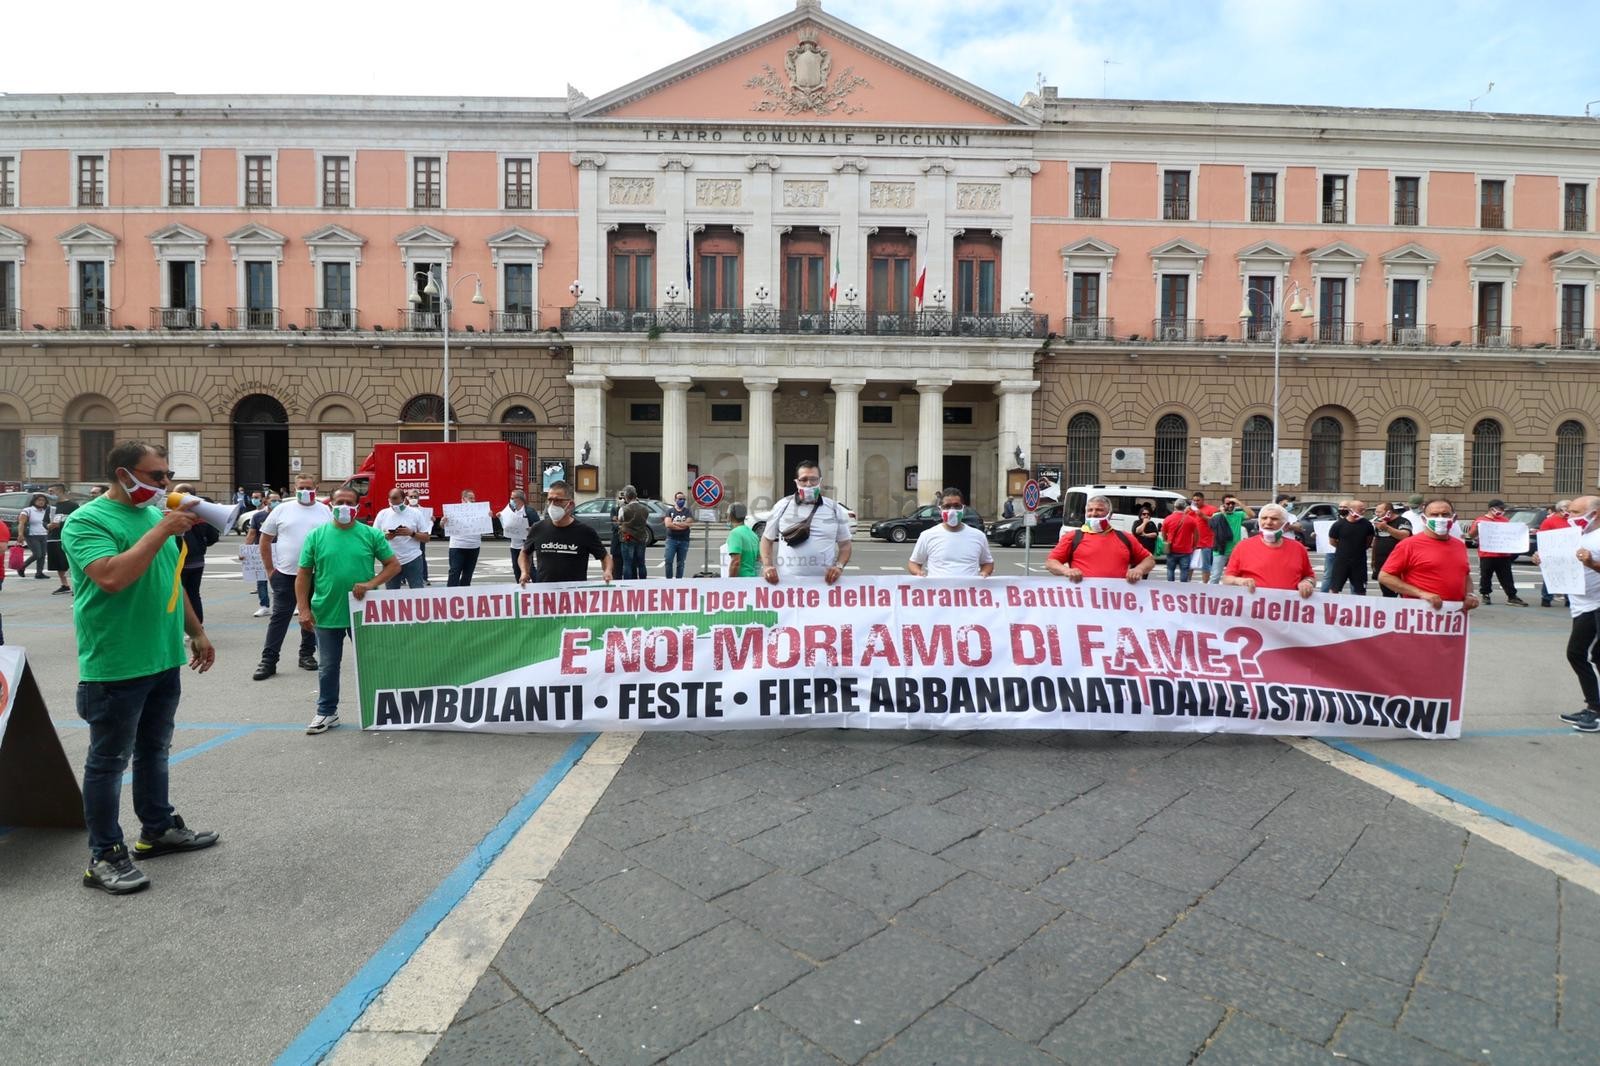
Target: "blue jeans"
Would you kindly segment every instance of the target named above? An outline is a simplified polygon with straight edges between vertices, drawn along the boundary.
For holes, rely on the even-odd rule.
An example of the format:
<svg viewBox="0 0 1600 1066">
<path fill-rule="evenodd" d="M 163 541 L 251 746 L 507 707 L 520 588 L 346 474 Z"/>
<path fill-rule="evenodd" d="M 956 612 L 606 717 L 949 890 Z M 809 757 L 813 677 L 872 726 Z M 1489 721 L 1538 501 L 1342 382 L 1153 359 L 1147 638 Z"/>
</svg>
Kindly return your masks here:
<svg viewBox="0 0 1600 1066">
<path fill-rule="evenodd" d="M 424 588 L 426 579 L 425 556 L 420 555 L 410 562 L 401 565 L 400 572 L 386 583 L 385 589 L 398 589 L 404 587 L 414 589 Z"/>
<path fill-rule="evenodd" d="M 83 798 L 92 862 L 124 840 L 119 819 L 121 776 L 132 759 L 132 804 L 146 834 L 153 837 L 173 826 L 174 809 L 168 799 L 168 756 L 181 689 L 180 668 L 175 667 L 155 674 L 116 682 L 79 682 L 76 695 L 77 714 L 88 724 L 90 736 L 84 771 Z"/>
<path fill-rule="evenodd" d="M 1174 553 L 1169 549 L 1166 560 L 1167 581 L 1174 581 L 1175 572 L 1181 573 L 1181 582 L 1187 582 L 1191 579 L 1192 553 Z"/>
<path fill-rule="evenodd" d="M 622 580 L 641 579 L 648 577 L 645 560 L 646 545 L 641 541 L 623 541 L 621 545 L 621 556 L 623 569 Z"/>
<path fill-rule="evenodd" d="M 447 583 L 448 587 L 470 586 L 481 548 L 450 548 L 448 552 L 449 572 Z"/>
<path fill-rule="evenodd" d="M 1323 574 L 1318 590 L 1325 593 L 1338 590 L 1331 590 L 1334 556 L 1333 552 L 1322 555 L 1323 565 Z"/>
<path fill-rule="evenodd" d="M 665 557 L 664 576 L 669 579 L 683 577 L 690 544 L 690 537 L 677 538 L 669 536 L 665 542 Z"/>
<path fill-rule="evenodd" d="M 319 661 L 318 672 L 318 698 L 316 709 L 318 715 L 337 716 L 340 691 L 340 675 L 344 642 L 349 634 L 349 629 L 318 628 L 314 630 Z"/>
<path fill-rule="evenodd" d="M 256 582 L 256 592 L 260 607 L 266 608 L 270 607 L 271 603 L 269 593 L 269 583 L 265 580 Z"/>
<path fill-rule="evenodd" d="M 283 574 L 274 569 L 269 576 L 272 598 L 272 611 L 270 615 L 261 656 L 261 662 L 275 666 L 279 659 L 283 642 L 297 610 L 295 587 L 296 576 Z M 301 629 L 300 634 L 299 657 L 303 659 L 312 656 L 315 651 L 315 641 L 311 634 Z M 295 628 L 300 628 L 296 619 Z"/>
<path fill-rule="evenodd" d="M 1213 551 L 1209 572 L 1210 576 L 1209 584 L 1220 584 L 1228 559 L 1228 552 Z"/>
</svg>

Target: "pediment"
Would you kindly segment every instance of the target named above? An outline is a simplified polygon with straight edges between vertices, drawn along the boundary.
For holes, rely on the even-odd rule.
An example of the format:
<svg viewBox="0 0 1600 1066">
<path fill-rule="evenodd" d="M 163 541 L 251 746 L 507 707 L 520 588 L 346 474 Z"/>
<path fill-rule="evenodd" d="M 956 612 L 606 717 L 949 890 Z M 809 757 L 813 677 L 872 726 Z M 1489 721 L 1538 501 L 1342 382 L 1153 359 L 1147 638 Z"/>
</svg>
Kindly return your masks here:
<svg viewBox="0 0 1600 1066">
<path fill-rule="evenodd" d="M 1248 246 L 1238 252 L 1236 258 L 1241 261 L 1254 260 L 1269 260 L 1287 263 L 1295 259 L 1295 253 L 1289 249 L 1271 240 L 1262 240 Z"/>
<path fill-rule="evenodd" d="M 82 245 L 115 245 L 118 239 L 115 235 L 90 223 L 81 223 L 60 234 L 57 239 L 63 246 Z"/>
<path fill-rule="evenodd" d="M 1551 265 L 1556 268 L 1594 270 L 1600 270 L 1600 258 L 1585 250 L 1580 249 L 1552 258 Z"/>
<path fill-rule="evenodd" d="M 1343 241 L 1335 241 L 1309 253 L 1308 258 L 1315 263 L 1338 263 L 1361 264 L 1368 258 L 1367 254 Z"/>
<path fill-rule="evenodd" d="M 0 252 L 18 257 L 29 242 L 29 238 L 25 234 L 0 224 Z"/>
<path fill-rule="evenodd" d="M 1059 253 L 1062 257 L 1115 257 L 1119 252 L 1118 248 L 1097 238 L 1087 237 L 1076 242 L 1062 247 Z"/>
<path fill-rule="evenodd" d="M 547 239 L 519 226 L 513 226 L 491 235 L 487 240 L 489 247 L 502 251 L 523 250 L 543 250 L 548 244 Z"/>
<path fill-rule="evenodd" d="M 650 119 L 678 122 L 796 122 L 814 126 L 818 121 L 883 126 L 928 126 L 940 129 L 977 126 L 1035 128 L 1041 124 L 1038 116 L 822 11 L 819 4 L 801 2 L 791 12 L 576 107 L 570 113 L 575 120 Z"/>
<path fill-rule="evenodd" d="M 1399 265 L 1435 266 L 1439 261 L 1439 257 L 1415 242 L 1409 242 L 1383 254 L 1382 261 L 1390 266 Z"/>
<path fill-rule="evenodd" d="M 302 240 L 308 245 L 341 245 L 353 247 L 365 246 L 365 238 L 341 226 L 329 223 L 306 235 Z"/>
<path fill-rule="evenodd" d="M 1522 267 L 1525 263 L 1525 258 L 1500 246 L 1491 246 L 1467 258 L 1468 266 L 1485 267 Z"/>
<path fill-rule="evenodd" d="M 1174 238 L 1152 249 L 1150 255 L 1154 258 L 1206 258 L 1209 254 L 1208 250 L 1183 238 Z"/>
<path fill-rule="evenodd" d="M 171 223 L 150 234 L 147 239 L 153 244 L 160 245 L 166 244 L 205 245 L 209 243 L 208 235 L 181 223 Z"/>
<path fill-rule="evenodd" d="M 452 249 L 457 242 L 455 238 L 427 225 L 419 225 L 400 234 L 395 240 L 397 245 L 414 249 L 433 247 L 441 249 Z"/>
<path fill-rule="evenodd" d="M 227 235 L 224 239 L 231 245 L 274 245 L 281 248 L 288 240 L 284 235 L 268 227 L 255 223 L 249 223 Z"/>
</svg>

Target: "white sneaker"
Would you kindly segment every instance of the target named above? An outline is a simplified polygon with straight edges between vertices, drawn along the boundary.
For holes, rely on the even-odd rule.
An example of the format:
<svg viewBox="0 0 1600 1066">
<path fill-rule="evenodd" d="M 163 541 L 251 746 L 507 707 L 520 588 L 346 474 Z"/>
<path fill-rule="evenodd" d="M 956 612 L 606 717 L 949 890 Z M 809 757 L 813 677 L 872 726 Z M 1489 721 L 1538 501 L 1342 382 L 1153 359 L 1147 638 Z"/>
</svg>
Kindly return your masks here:
<svg viewBox="0 0 1600 1066">
<path fill-rule="evenodd" d="M 321 734 L 338 725 L 339 719 L 338 715 L 319 715 L 313 717 L 306 730 L 307 735 Z"/>
<path fill-rule="evenodd" d="M 269 616 L 271 612 L 269 607 L 259 607 L 251 616 L 257 618 Z"/>
</svg>

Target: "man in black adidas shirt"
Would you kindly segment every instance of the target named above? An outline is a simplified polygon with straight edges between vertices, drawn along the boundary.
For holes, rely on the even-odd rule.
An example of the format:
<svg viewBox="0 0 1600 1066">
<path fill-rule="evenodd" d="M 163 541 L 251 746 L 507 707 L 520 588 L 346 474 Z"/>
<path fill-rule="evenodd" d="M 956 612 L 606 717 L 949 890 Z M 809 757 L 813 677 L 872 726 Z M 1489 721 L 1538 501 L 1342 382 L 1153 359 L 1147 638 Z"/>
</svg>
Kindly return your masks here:
<svg viewBox="0 0 1600 1066">
<path fill-rule="evenodd" d="M 524 585 L 531 580 L 541 583 L 586 581 L 588 577 L 588 559 L 592 557 L 601 561 L 604 581 L 610 583 L 613 575 L 613 560 L 592 528 L 575 520 L 572 515 L 572 495 L 570 485 L 563 479 L 552 483 L 546 491 L 546 516 L 529 530 L 519 564 L 518 583 Z"/>
</svg>

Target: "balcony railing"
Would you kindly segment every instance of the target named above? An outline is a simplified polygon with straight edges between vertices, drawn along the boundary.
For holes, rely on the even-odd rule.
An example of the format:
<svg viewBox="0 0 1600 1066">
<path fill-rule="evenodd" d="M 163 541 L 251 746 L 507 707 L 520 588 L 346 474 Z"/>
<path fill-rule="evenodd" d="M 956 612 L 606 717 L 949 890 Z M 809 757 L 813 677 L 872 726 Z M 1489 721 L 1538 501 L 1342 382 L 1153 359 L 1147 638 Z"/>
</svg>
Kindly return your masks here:
<svg viewBox="0 0 1600 1066">
<path fill-rule="evenodd" d="M 1097 196 L 1079 196 L 1074 199 L 1074 217 L 1081 219 L 1097 219 L 1101 217 L 1101 198 Z"/>
<path fill-rule="evenodd" d="M 1586 232 L 1588 228 L 1588 220 L 1587 211 L 1583 209 L 1569 209 L 1564 212 L 1564 230 L 1570 232 Z"/>
<path fill-rule="evenodd" d="M 1203 340 L 1205 336 L 1203 320 L 1193 320 L 1162 317 L 1153 320 L 1151 339 L 1158 342 L 1168 342 L 1191 343 Z"/>
<path fill-rule="evenodd" d="M 1188 196 L 1174 197 L 1163 197 L 1163 220 L 1190 220 L 1190 200 Z"/>
<path fill-rule="evenodd" d="M 1396 204 L 1394 210 L 1394 225 L 1399 226 L 1419 226 L 1419 207 L 1414 204 Z"/>
<path fill-rule="evenodd" d="M 235 307 L 229 309 L 229 328 L 235 330 L 278 330 L 282 318 L 282 310 L 277 308 L 251 307 Z"/>
<path fill-rule="evenodd" d="M 10 332 L 19 331 L 23 328 L 23 312 L 21 308 L 11 307 L 0 307 L 0 331 Z"/>
<path fill-rule="evenodd" d="M 1483 325 L 1472 326 L 1470 337 L 1471 346 L 1479 348 L 1521 348 L 1521 326 Z"/>
<path fill-rule="evenodd" d="M 1273 343 L 1275 335 L 1274 325 L 1269 314 L 1253 317 L 1249 321 L 1240 323 L 1241 341 L 1247 343 Z M 1288 339 L 1286 331 L 1285 339 Z"/>
<path fill-rule="evenodd" d="M 527 309 L 495 311 L 491 312 L 491 330 L 495 332 L 532 332 L 539 329 L 539 313 L 535 310 Z"/>
<path fill-rule="evenodd" d="M 58 312 L 58 328 L 62 330 L 77 331 L 85 331 L 108 330 L 112 328 L 111 310 L 103 307 L 59 307 Z"/>
<path fill-rule="evenodd" d="M 1347 222 L 1347 205 L 1342 202 L 1325 202 L 1322 206 L 1322 222 L 1326 224 L 1343 224 Z"/>
<path fill-rule="evenodd" d="M 1363 333 L 1363 326 L 1361 322 L 1325 321 L 1317 321 L 1310 330 L 1310 338 L 1314 343 L 1323 344 L 1359 345 L 1362 341 Z"/>
<path fill-rule="evenodd" d="M 1565 349 L 1596 350 L 1596 330 L 1592 329 L 1558 328 L 1556 334 L 1558 347 Z"/>
<path fill-rule="evenodd" d="M 1250 221 L 1260 223 L 1272 223 L 1277 221 L 1277 207 L 1275 199 L 1252 199 L 1250 206 Z"/>
<path fill-rule="evenodd" d="M 1505 229 L 1505 215 L 1503 206 L 1485 204 L 1481 206 L 1480 229 Z"/>
<path fill-rule="evenodd" d="M 398 313 L 398 329 L 405 332 L 437 332 L 441 330 L 441 311 L 424 311 L 409 309 L 400 309 Z"/>
<path fill-rule="evenodd" d="M 306 308 L 305 325 L 307 329 L 326 331 L 350 331 L 359 329 L 359 310 L 352 308 Z"/>
<path fill-rule="evenodd" d="M 151 330 L 193 330 L 203 328 L 205 315 L 204 309 L 195 307 L 150 307 Z"/>
<path fill-rule="evenodd" d="M 16 206 L 15 187 L 8 185 L 0 185 L 0 208 L 11 208 Z"/>
<path fill-rule="evenodd" d="M 1433 346 L 1434 342 L 1434 326 L 1427 324 L 1413 324 L 1391 323 L 1387 326 L 1386 344 L 1409 347 Z"/>
<path fill-rule="evenodd" d="M 800 311 L 767 306 L 707 310 L 681 306 L 653 309 L 612 308 L 586 304 L 561 309 L 560 327 L 563 332 L 769 334 L 990 337 L 995 338 L 1043 338 L 1048 330 L 1048 316 L 1019 311 L 986 314 L 960 314 L 940 309 L 900 312 L 871 312 L 856 306 L 837 307 L 830 311 Z"/>
<path fill-rule="evenodd" d="M 1076 341 L 1108 341 L 1115 339 L 1115 329 L 1114 318 L 1083 317 L 1075 316 L 1067 321 L 1063 335 L 1065 339 Z"/>
</svg>

